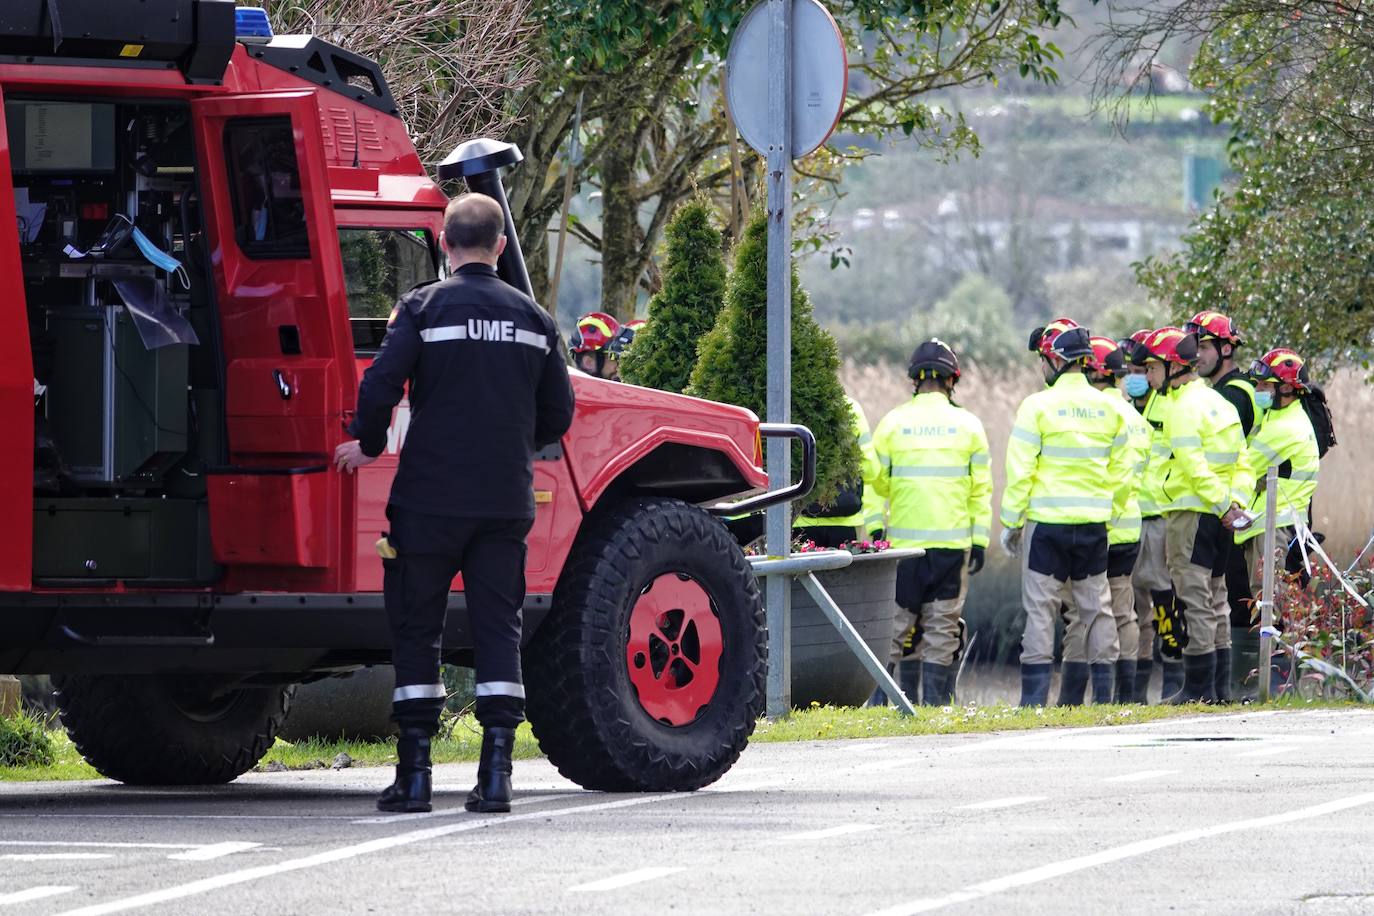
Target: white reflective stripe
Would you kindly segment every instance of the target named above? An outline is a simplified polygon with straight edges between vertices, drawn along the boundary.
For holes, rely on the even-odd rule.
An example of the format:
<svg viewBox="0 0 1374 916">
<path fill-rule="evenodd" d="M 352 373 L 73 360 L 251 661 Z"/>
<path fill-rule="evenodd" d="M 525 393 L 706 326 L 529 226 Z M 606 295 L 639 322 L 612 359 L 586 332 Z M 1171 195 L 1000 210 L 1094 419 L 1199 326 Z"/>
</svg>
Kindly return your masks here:
<svg viewBox="0 0 1374 916">
<path fill-rule="evenodd" d="M 970 536 L 970 528 L 946 529 L 919 529 L 893 528 L 888 531 L 889 537 L 907 540 L 939 541 L 960 540 Z"/>
<path fill-rule="evenodd" d="M 1271 462 L 1275 461 L 1279 458 L 1278 452 L 1264 442 L 1256 440 L 1251 443 L 1253 447 L 1266 457 Z"/>
<path fill-rule="evenodd" d="M 523 684 L 514 682 L 493 681 L 476 684 L 474 693 L 475 697 L 492 696 L 503 696 L 525 699 L 525 690 Z"/>
<path fill-rule="evenodd" d="M 1021 440 L 1036 446 L 1041 445 L 1041 437 L 1036 433 L 1014 426 L 1011 432 L 1011 437 L 1017 439 Z"/>
<path fill-rule="evenodd" d="M 1180 436 L 1171 438 L 1171 443 L 1173 447 L 1202 447 L 1202 440 L 1200 436 Z"/>
<path fill-rule="evenodd" d="M 1106 458 L 1110 456 L 1111 448 L 1106 446 L 1060 446 L 1044 445 L 1040 451 L 1043 456 L 1051 458 Z"/>
<path fill-rule="evenodd" d="M 428 343 L 467 339 L 467 330 L 466 325 L 456 325 L 431 328 L 419 332 L 423 342 Z"/>
<path fill-rule="evenodd" d="M 541 334 L 521 329 L 515 329 L 515 342 L 529 346 L 535 347 L 546 353 L 551 349 L 546 335 Z"/>
<path fill-rule="evenodd" d="M 1122 433 L 1112 440 L 1112 447 L 1119 447 L 1126 444 L 1128 440 L 1128 436 L 1126 433 Z"/>
<path fill-rule="evenodd" d="M 978 525 L 973 525 L 971 529 L 972 535 L 976 537 L 979 536 L 986 537 L 990 537 L 990 530 L 988 526 Z"/>
<path fill-rule="evenodd" d="M 447 696 L 446 687 L 441 683 L 430 685 L 410 685 L 396 688 L 393 692 L 393 702 L 401 702 L 419 699 L 441 699 Z"/>
<path fill-rule="evenodd" d="M 1295 471 L 1290 474 L 1288 479 L 1295 481 L 1316 481 L 1318 478 L 1318 471 Z"/>
<path fill-rule="evenodd" d="M 1171 450 L 1169 446 L 1160 444 L 1152 445 L 1152 450 L 1153 454 L 1159 456 L 1168 458 L 1171 454 Z"/>
<path fill-rule="evenodd" d="M 990 456 L 986 453 L 974 453 L 970 459 L 970 464 L 974 466 L 985 465 L 990 465 Z"/>
<path fill-rule="evenodd" d="M 870 433 L 865 433 L 860 435 L 858 441 L 861 446 L 867 445 L 872 442 L 872 437 Z"/>
<path fill-rule="evenodd" d="M 1199 496 L 1193 495 L 1188 495 L 1177 498 L 1168 505 L 1168 510 L 1189 509 L 1202 509 L 1207 508 Z"/>
<path fill-rule="evenodd" d="M 1069 496 L 1061 497 L 1037 497 L 1030 500 L 1030 508 L 1085 508 L 1110 509 L 1112 505 L 1112 498 L 1105 498 Z"/>
<path fill-rule="evenodd" d="M 971 470 L 966 466 L 893 466 L 891 470 L 894 477 L 923 477 L 956 478 L 969 476 Z"/>
<path fill-rule="evenodd" d="M 1113 528 L 1119 530 L 1139 530 L 1142 526 L 1142 519 L 1139 517 L 1122 517 L 1109 520 L 1109 525 Z"/>
<path fill-rule="evenodd" d="M 890 455 L 884 454 L 880 454 L 879 457 L 880 463 L 884 469 L 890 470 L 891 466 L 891 459 Z"/>
<path fill-rule="evenodd" d="M 1235 463 L 1238 457 L 1238 453 L 1234 451 L 1205 451 L 1204 456 L 1208 461 L 1218 463 Z"/>
<path fill-rule="evenodd" d="M 1006 512 L 1002 512 L 999 516 L 1000 520 L 1004 527 L 1011 528 L 1017 528 L 1021 527 L 1021 519 Z"/>
</svg>

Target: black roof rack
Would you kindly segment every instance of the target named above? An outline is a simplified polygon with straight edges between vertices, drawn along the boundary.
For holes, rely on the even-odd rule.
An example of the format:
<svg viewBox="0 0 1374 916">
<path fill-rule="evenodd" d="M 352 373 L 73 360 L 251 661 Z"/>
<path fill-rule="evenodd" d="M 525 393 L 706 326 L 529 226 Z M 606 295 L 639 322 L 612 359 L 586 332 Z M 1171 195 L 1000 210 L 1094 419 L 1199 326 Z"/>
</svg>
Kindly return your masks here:
<svg viewBox="0 0 1374 916">
<path fill-rule="evenodd" d="M 313 36 L 303 35 L 276 36 L 269 43 L 248 45 L 249 52 L 254 58 L 387 114 L 399 115 L 398 106 L 378 64 L 374 61 Z"/>
<path fill-rule="evenodd" d="M 154 64 L 177 67 L 190 83 L 215 83 L 222 80 L 235 43 L 235 0 L 158 0 L 154 5 L 136 0 L 0 0 L 0 56 L 25 62 L 91 65 L 130 64 L 142 67 Z"/>
</svg>

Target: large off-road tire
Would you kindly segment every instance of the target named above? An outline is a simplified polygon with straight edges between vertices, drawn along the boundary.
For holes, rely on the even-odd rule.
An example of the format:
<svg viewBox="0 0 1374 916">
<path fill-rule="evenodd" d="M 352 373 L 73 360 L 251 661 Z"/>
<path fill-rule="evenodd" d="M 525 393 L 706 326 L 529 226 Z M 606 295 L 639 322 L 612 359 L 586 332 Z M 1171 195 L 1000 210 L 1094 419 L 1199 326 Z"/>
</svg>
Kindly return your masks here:
<svg viewBox="0 0 1374 916">
<path fill-rule="evenodd" d="M 61 675 L 53 678 L 62 721 L 80 754 L 103 775 L 123 783 L 142 785 L 202 785 L 228 782 L 252 768 L 268 750 L 288 710 L 294 687 L 239 688 L 218 693 L 206 680 L 192 677 Z"/>
<path fill-rule="evenodd" d="M 564 776 L 589 789 L 612 791 L 691 791 L 713 782 L 729 769 L 746 745 L 764 705 L 767 650 L 765 619 L 757 584 L 740 548 L 721 523 L 703 511 L 676 499 L 633 497 L 599 509 L 587 518 L 555 592 L 553 609 L 535 633 L 525 657 L 529 720 L 544 752 Z"/>
</svg>

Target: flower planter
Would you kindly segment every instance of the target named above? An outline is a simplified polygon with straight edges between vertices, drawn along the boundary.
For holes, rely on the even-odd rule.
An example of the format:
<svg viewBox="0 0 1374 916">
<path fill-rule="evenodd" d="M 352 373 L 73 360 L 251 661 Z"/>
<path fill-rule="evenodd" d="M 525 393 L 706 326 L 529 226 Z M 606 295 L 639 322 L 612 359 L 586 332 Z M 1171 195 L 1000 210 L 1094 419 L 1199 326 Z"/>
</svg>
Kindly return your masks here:
<svg viewBox="0 0 1374 916">
<path fill-rule="evenodd" d="M 791 592 L 791 698 L 794 707 L 805 708 L 813 702 L 838 706 L 861 706 L 875 689 L 875 681 L 798 580 L 793 581 Z M 850 567 L 817 573 L 816 577 L 880 661 L 885 662 L 889 653 L 897 608 L 895 601 L 895 580 L 898 561 L 918 554 L 910 550 L 889 550 L 878 553 L 856 555 Z"/>
</svg>

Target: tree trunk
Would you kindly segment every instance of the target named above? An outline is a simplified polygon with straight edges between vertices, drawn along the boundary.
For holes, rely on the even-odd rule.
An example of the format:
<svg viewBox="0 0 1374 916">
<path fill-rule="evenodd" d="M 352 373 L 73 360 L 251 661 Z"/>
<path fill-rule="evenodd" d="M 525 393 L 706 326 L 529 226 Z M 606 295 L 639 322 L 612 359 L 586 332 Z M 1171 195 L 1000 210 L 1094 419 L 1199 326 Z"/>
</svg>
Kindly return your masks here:
<svg viewBox="0 0 1374 916">
<path fill-rule="evenodd" d="M 636 167 L 640 142 L 639 113 L 627 105 L 607 114 L 603 121 L 605 144 L 600 163 L 602 199 L 602 271 L 601 310 L 625 321 L 634 316 L 641 265 L 638 258 L 642 234 L 638 220 L 638 196 L 635 191 Z"/>
</svg>

